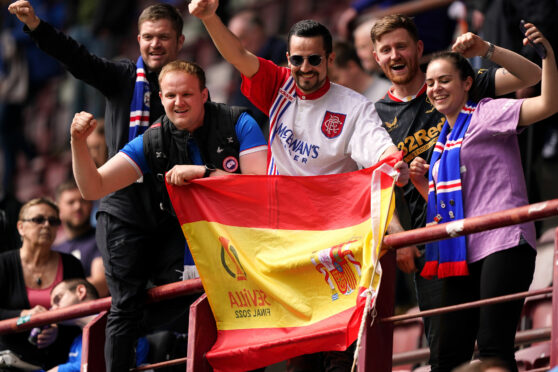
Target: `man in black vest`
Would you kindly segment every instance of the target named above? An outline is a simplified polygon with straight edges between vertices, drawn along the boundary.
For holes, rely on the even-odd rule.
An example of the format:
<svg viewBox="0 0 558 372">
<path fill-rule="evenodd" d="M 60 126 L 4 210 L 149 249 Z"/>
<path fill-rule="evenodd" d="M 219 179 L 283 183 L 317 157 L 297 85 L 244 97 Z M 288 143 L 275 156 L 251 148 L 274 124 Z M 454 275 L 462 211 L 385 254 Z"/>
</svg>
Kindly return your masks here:
<svg viewBox="0 0 558 372">
<path fill-rule="evenodd" d="M 96 168 L 87 148 L 86 139 L 96 126 L 96 121 L 91 114 L 84 112 L 75 114 L 71 127 L 71 139 L 74 177 L 85 199 L 96 199 L 127 186 L 141 177 L 155 176 L 159 182 L 163 183 L 163 174 L 169 184 L 182 185 L 195 178 L 229 175 L 234 173 L 253 174 L 265 174 L 267 151 L 267 144 L 256 121 L 244 110 L 222 104 L 208 102 L 208 91 L 205 85 L 205 73 L 195 62 L 175 61 L 166 65 L 159 74 L 160 96 L 166 113 L 142 135 L 129 142 L 123 149 L 100 168 Z"/>
</svg>

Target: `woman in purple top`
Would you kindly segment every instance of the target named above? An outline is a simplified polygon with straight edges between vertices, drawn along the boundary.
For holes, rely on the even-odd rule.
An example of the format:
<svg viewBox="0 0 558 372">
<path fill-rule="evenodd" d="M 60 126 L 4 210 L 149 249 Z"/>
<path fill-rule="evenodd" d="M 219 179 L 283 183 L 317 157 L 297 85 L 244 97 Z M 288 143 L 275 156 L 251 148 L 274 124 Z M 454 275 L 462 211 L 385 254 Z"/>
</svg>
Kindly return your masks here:
<svg viewBox="0 0 558 372">
<path fill-rule="evenodd" d="M 428 202 L 427 224 L 444 223 L 528 204 L 527 196 L 516 133 L 522 128 L 550 116 L 558 111 L 558 72 L 553 51 L 549 43 L 533 24 L 526 23 L 527 35 L 535 43 L 541 43 L 547 50 L 547 56 L 543 59 L 541 95 L 523 100 L 501 99 L 484 99 L 477 103 L 469 100 L 469 93 L 474 81 L 474 72 L 467 60 L 458 53 L 444 52 L 435 55 L 428 66 L 426 75 L 427 95 L 436 109 L 445 115 L 446 120 L 429 166 L 421 157 L 415 158 L 410 167 L 411 180 Z M 533 223 L 526 223 L 450 239 L 428 245 L 426 253 L 427 264 L 420 275 L 443 278 L 442 300 L 445 306 L 528 290 L 533 275 L 535 259 L 535 233 Z M 514 337 L 524 301 L 517 301 L 450 313 L 442 316 L 439 347 L 440 365 L 433 367 L 432 371 L 449 371 L 461 364 L 471 360 L 476 340 L 481 359 L 496 358 L 506 363 L 511 371 L 517 371 L 514 355 Z M 486 57 L 506 51 L 488 44 Z"/>
</svg>

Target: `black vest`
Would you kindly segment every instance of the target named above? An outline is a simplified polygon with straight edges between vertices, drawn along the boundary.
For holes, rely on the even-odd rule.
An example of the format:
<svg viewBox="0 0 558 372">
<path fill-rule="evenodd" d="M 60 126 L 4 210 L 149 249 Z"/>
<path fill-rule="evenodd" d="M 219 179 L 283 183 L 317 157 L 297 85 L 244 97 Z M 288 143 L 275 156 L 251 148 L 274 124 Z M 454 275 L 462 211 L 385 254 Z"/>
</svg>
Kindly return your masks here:
<svg viewBox="0 0 558 372">
<path fill-rule="evenodd" d="M 233 173 L 240 173 L 239 158 L 240 143 L 236 135 L 235 126 L 240 115 L 248 110 L 245 108 L 225 105 L 219 103 L 207 102 L 204 106 L 205 111 L 203 125 L 195 130 L 193 134 L 187 131 L 177 129 L 165 114 L 146 130 L 143 136 L 143 149 L 146 160 L 151 172 L 148 176 L 155 177 L 158 191 L 161 196 L 160 208 L 173 213 L 165 186 L 164 177 L 165 172 L 171 169 L 176 164 L 194 164 L 188 153 L 188 142 L 194 140 L 198 146 L 204 164 L 213 164 L 216 168 Z"/>
</svg>

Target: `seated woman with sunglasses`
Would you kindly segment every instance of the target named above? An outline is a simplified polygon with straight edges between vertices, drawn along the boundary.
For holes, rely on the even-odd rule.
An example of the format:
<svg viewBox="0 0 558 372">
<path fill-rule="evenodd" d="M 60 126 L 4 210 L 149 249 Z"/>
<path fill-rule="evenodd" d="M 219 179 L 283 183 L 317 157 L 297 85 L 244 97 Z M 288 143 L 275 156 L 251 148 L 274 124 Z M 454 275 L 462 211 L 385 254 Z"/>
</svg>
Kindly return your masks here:
<svg viewBox="0 0 558 372">
<path fill-rule="evenodd" d="M 80 277 L 85 278 L 80 261 L 72 256 L 50 250 L 60 222 L 58 206 L 48 198 L 36 198 L 24 204 L 20 210 L 17 228 L 22 240 L 22 248 L 0 253 L 0 320 L 18 317 L 25 321 L 26 317 L 45 311 L 50 308 L 50 292 L 53 287 L 64 279 Z M 72 327 L 51 325 L 43 328 L 36 338 L 30 336 L 31 331 L 0 335 L 0 350 L 8 349 L 20 356 L 23 361 L 49 368 L 64 361 L 71 344 L 79 330 Z"/>
<path fill-rule="evenodd" d="M 411 180 L 427 201 L 427 224 L 443 223 L 526 205 L 528 201 L 517 138 L 519 130 L 550 116 L 558 111 L 558 72 L 553 51 L 549 43 L 533 24 L 527 23 L 527 35 L 532 43 L 539 43 L 546 48 L 547 54 L 542 63 L 541 96 L 524 99 L 484 99 L 477 103 L 469 99 L 475 75 L 468 61 L 458 53 L 446 52 L 434 55 L 426 70 L 427 94 L 432 103 L 447 119 L 442 129 L 429 165 L 421 158 L 415 158 L 410 166 Z M 427 244 L 425 265 L 420 275 L 427 278 L 435 276 L 441 279 L 441 293 L 436 294 L 445 306 L 526 291 L 532 280 L 536 257 L 534 224 L 530 222 L 486 231 Z M 524 300 L 516 300 L 495 305 L 449 313 L 441 316 L 439 339 L 439 365 L 436 371 L 448 371 L 470 360 L 477 340 L 480 359 L 496 358 L 504 362 L 510 371 L 517 371 L 514 355 L 514 339 Z M 504 59 L 506 50 L 488 48 L 487 55 L 499 53 Z"/>
</svg>

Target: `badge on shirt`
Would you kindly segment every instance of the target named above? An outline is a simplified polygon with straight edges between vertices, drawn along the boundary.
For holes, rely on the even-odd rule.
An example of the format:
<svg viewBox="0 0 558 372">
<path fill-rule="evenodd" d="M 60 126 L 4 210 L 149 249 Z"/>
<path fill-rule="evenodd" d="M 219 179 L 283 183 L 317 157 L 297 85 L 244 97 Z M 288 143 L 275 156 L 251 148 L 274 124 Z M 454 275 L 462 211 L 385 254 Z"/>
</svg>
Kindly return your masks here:
<svg viewBox="0 0 558 372">
<path fill-rule="evenodd" d="M 233 156 L 228 156 L 230 157 L 226 157 L 223 161 L 223 169 L 228 172 L 232 173 L 234 172 L 238 169 L 239 163 L 237 159 Z"/>
<path fill-rule="evenodd" d="M 341 134 L 346 116 L 346 114 L 335 113 L 328 111 L 326 111 L 321 127 L 322 132 L 326 137 L 331 138 L 335 138 Z"/>
</svg>

